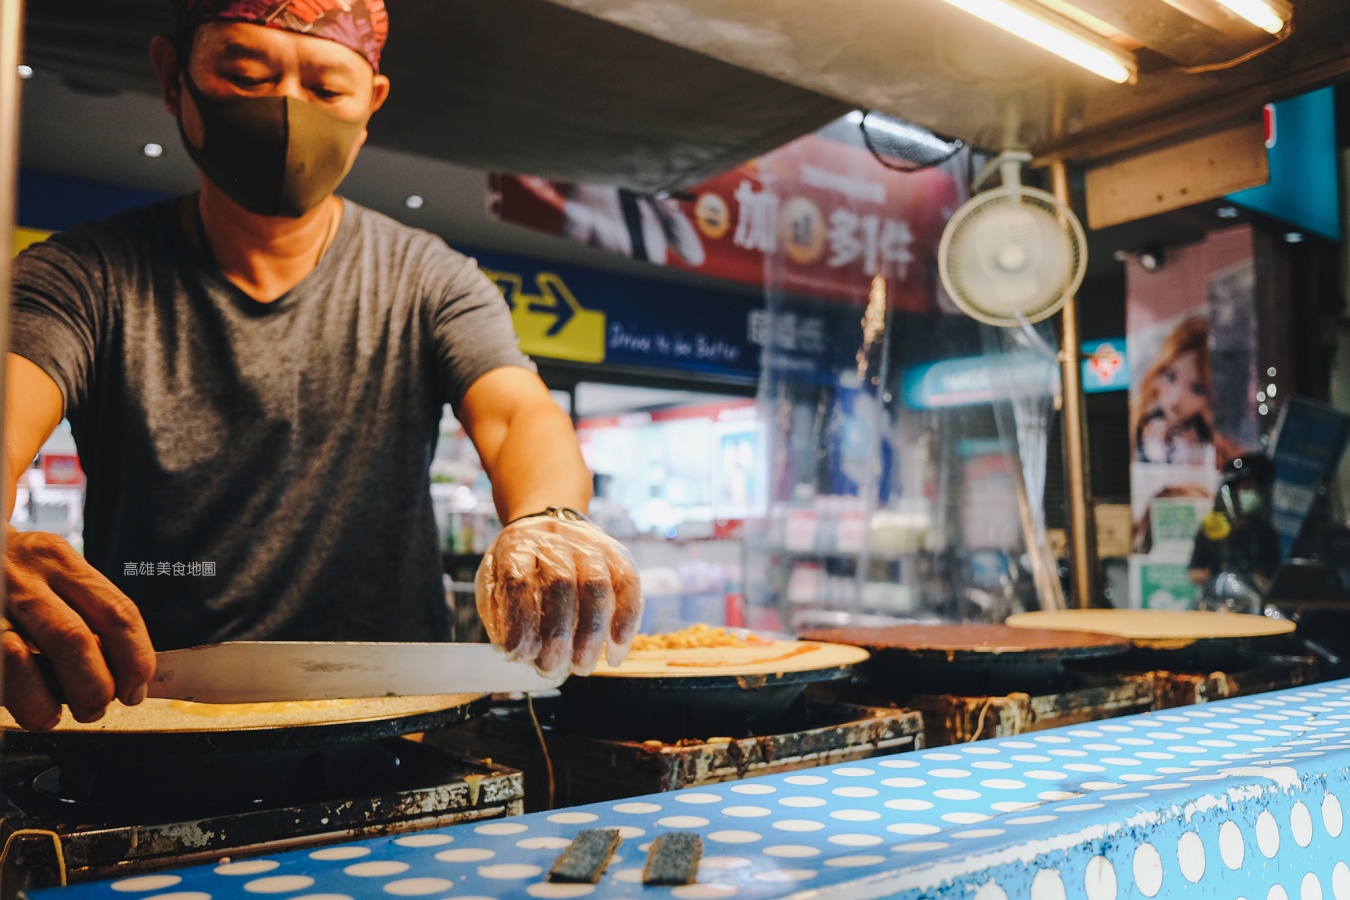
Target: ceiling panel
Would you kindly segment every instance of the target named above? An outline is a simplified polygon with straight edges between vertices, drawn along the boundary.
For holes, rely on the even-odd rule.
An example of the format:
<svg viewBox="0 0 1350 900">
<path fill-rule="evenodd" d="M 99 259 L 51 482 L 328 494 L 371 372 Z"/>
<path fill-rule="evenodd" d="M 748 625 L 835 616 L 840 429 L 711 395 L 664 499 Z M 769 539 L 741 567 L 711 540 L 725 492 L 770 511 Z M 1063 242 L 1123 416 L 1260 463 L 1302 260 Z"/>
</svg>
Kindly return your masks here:
<svg viewBox="0 0 1350 900">
<path fill-rule="evenodd" d="M 541 0 L 393 0 L 391 6 L 391 36 L 383 67 L 393 82 L 390 100 L 371 125 L 372 144 L 477 168 L 524 172 L 573 180 L 611 182 L 653 192 L 697 182 L 810 131 L 848 111 L 846 103 Z M 34 66 L 95 86 L 154 93 L 155 86 L 145 53 L 150 35 L 168 27 L 166 0 L 37 0 L 28 4 L 25 59 Z"/>
<path fill-rule="evenodd" d="M 1094 159 L 1198 125 L 1215 125 L 1228 116 L 1327 82 L 1350 70 L 1350 19 L 1343 0 L 1293 0 L 1296 26 L 1288 40 L 1243 64 L 1222 71 L 1188 74 L 1177 61 L 1146 49 L 1140 52 L 1140 78 L 1136 85 L 1114 85 L 938 0 L 620 0 L 551 0 L 556 3 L 859 106 L 876 109 L 989 149 L 1015 145 L 1079 160 Z M 1180 7 L 1213 0 L 1086 0 L 1078 5 L 1123 28 L 1128 26 L 1185 61 L 1214 63 L 1218 55 L 1250 49 L 1260 39 L 1233 27 L 1224 35 L 1178 12 Z M 1164 42 L 1157 35 L 1191 22 Z"/>
</svg>

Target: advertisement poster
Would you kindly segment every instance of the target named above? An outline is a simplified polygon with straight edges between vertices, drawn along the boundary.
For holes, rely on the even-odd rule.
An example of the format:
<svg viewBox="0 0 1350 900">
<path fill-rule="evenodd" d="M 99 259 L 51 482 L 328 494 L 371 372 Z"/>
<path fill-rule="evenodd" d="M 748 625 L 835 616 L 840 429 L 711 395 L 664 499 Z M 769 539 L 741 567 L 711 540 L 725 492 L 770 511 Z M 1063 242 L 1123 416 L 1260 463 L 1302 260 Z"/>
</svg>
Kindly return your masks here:
<svg viewBox="0 0 1350 900">
<path fill-rule="evenodd" d="M 1255 409 L 1256 342 L 1254 242 L 1249 228 L 1239 227 L 1212 234 L 1200 243 L 1167 249 L 1164 264 L 1150 272 L 1133 260 L 1127 264 L 1127 341 L 1130 385 L 1131 507 L 1133 518 L 1130 603 L 1135 608 L 1193 609 L 1199 592 L 1188 567 L 1199 522 L 1212 507 L 1222 465 L 1241 453 L 1260 446 Z"/>
<path fill-rule="evenodd" d="M 813 133 L 675 196 L 655 198 L 608 186 L 568 184 L 531 177 L 497 173 L 489 175 L 488 210 L 494 217 L 645 261 L 753 285 L 764 284 L 765 258 L 781 252 L 788 258 L 784 272 L 775 274 L 775 288 L 789 294 L 851 302 L 867 296 L 872 277 L 883 271 L 889 278 L 891 307 L 916 312 L 933 310 L 936 248 L 945 223 L 968 194 L 965 153 L 939 167 L 909 174 L 882 167 L 866 148 Z"/>
</svg>

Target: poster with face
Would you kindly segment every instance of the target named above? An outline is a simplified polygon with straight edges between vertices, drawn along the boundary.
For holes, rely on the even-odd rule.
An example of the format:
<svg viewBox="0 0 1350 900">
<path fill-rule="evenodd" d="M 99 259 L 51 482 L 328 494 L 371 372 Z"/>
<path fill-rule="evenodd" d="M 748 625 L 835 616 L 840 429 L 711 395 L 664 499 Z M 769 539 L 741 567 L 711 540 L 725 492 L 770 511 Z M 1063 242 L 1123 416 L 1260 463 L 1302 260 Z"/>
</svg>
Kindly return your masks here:
<svg viewBox="0 0 1350 900">
<path fill-rule="evenodd" d="M 1127 342 L 1131 361 L 1130 416 L 1132 517 L 1131 606 L 1151 608 L 1193 608 L 1199 590 L 1188 564 L 1201 518 L 1211 508 L 1221 466 L 1243 451 L 1258 446 L 1255 405 L 1256 330 L 1254 241 L 1246 226 L 1213 233 L 1201 242 L 1166 250 L 1165 263 L 1149 272 L 1136 262 L 1127 263 Z"/>
</svg>

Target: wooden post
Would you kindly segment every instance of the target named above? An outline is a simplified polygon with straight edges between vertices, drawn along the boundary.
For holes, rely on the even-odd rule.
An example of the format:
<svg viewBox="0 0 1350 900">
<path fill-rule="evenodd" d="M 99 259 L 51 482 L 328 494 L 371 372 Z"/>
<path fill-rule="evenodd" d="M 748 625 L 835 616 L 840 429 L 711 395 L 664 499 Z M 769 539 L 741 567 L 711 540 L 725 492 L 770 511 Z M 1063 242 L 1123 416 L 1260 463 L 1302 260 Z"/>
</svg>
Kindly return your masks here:
<svg viewBox="0 0 1350 900">
<path fill-rule="evenodd" d="M 1081 344 L 1077 319 L 1077 297 L 1070 297 L 1062 311 L 1062 375 L 1064 459 L 1069 505 L 1069 545 L 1074 592 L 1073 603 L 1078 608 L 1089 608 L 1095 605 L 1097 560 L 1095 532 L 1089 487 L 1089 474 L 1086 453 L 1086 434 L 1081 383 Z M 1053 193 L 1061 203 L 1070 206 L 1069 186 L 1065 163 L 1060 159 L 1050 164 Z"/>
</svg>

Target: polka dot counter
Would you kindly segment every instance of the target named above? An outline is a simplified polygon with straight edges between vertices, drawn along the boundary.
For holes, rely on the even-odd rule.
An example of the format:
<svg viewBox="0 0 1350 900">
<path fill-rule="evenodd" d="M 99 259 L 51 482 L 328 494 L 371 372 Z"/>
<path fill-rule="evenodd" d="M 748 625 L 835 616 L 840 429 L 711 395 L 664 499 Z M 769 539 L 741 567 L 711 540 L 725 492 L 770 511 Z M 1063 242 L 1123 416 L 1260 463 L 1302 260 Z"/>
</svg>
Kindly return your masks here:
<svg viewBox="0 0 1350 900">
<path fill-rule="evenodd" d="M 1350 800 L 1350 680 L 1252 697 L 1023 735 L 551 812 L 62 888 L 29 892 L 35 900 L 344 900 L 530 898 L 649 898 L 653 900 L 764 900 L 808 893 L 816 898 L 933 897 L 985 900 L 1119 900 L 1187 895 L 1350 900 L 1350 835 L 1346 835 L 1345 807 Z M 623 842 L 599 885 L 553 885 L 544 880 L 551 862 L 579 830 L 597 827 L 619 827 Z M 645 889 L 640 883 L 646 848 L 658 834 L 676 831 L 698 833 L 705 844 L 697 885 Z"/>
</svg>

